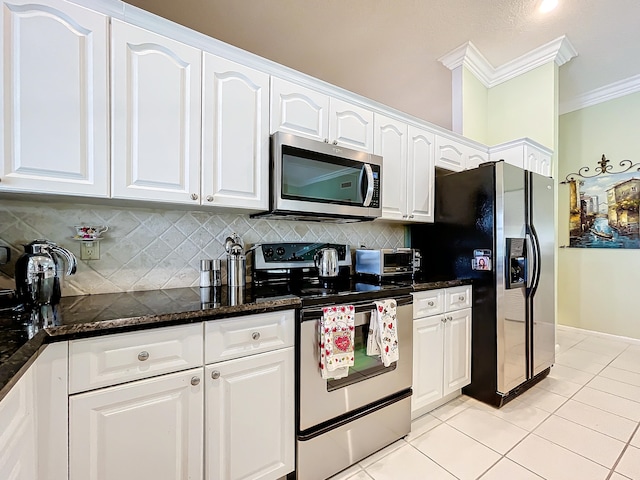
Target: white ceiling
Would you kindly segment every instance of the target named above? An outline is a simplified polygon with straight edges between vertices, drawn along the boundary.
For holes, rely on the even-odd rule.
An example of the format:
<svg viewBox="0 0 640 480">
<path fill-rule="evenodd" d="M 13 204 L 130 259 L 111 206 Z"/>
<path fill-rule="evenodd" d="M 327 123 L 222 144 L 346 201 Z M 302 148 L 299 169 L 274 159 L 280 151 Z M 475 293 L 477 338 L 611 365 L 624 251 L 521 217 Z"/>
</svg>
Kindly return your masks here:
<svg viewBox="0 0 640 480">
<path fill-rule="evenodd" d="M 543 16 L 536 11 L 539 0 L 183 0 L 129 0 L 130 3 L 236 46 L 447 128 L 451 128 L 451 72 L 436 60 L 468 41 L 472 42 L 493 66 L 497 67 L 565 34 L 579 54 L 560 68 L 560 104 L 600 88 L 640 74 L 640 0 L 561 0 L 557 9 Z"/>
</svg>

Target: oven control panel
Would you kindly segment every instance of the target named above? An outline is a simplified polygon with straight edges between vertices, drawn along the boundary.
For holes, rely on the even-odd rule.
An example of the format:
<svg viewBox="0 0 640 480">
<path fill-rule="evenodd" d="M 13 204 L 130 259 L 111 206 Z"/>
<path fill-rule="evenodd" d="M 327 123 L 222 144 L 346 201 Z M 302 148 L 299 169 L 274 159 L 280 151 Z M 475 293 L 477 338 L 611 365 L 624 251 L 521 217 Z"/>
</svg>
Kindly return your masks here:
<svg viewBox="0 0 640 480">
<path fill-rule="evenodd" d="M 314 243 L 304 242 L 290 243 L 282 242 L 280 243 L 268 243 L 256 245 L 254 252 L 254 268 L 259 269 L 274 269 L 295 268 L 314 267 L 314 256 L 321 250 L 325 248 L 334 248 L 338 251 L 339 266 L 351 266 L 351 254 L 349 245 L 326 243 Z"/>
</svg>

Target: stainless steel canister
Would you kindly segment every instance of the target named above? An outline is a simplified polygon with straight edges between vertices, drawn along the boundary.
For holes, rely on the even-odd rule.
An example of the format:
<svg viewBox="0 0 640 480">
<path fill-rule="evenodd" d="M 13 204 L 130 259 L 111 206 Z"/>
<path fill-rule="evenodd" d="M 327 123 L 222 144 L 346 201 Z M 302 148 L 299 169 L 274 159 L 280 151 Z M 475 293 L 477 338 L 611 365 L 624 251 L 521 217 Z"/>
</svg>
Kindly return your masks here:
<svg viewBox="0 0 640 480">
<path fill-rule="evenodd" d="M 246 283 L 246 256 L 242 254 L 238 254 L 236 255 L 229 255 L 227 259 L 227 283 L 228 287 L 244 287 Z"/>
</svg>

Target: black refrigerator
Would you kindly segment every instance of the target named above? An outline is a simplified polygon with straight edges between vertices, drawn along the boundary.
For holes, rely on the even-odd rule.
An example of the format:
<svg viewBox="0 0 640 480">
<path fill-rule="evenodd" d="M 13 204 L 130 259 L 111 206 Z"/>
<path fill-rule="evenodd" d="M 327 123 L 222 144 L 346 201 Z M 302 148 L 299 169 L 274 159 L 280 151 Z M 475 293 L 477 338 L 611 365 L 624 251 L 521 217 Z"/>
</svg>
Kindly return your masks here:
<svg viewBox="0 0 640 480">
<path fill-rule="evenodd" d="M 435 184 L 435 223 L 411 226 L 411 246 L 422 250 L 422 275 L 425 281 L 468 279 L 472 281 L 473 300 L 472 323 L 472 380 L 462 392 L 498 408 L 546 376 L 555 360 L 555 205 L 553 180 L 500 161 L 487 163 L 471 170 L 437 176 Z"/>
</svg>

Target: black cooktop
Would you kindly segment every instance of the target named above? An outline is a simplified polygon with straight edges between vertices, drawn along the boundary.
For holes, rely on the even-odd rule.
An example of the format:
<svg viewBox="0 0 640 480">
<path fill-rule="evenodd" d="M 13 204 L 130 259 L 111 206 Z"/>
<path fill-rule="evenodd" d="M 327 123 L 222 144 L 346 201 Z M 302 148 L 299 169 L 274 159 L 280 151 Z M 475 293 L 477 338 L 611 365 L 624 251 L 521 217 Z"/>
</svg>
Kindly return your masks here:
<svg viewBox="0 0 640 480">
<path fill-rule="evenodd" d="M 290 272 L 291 277 L 279 279 L 272 279 L 254 282 L 253 290 L 256 298 L 269 298 L 287 295 L 293 295 L 301 298 L 303 308 L 308 307 L 362 302 L 389 297 L 396 297 L 411 294 L 413 284 L 411 278 L 393 283 L 377 283 L 368 278 L 352 277 L 344 274 L 332 279 L 322 279 L 317 277 L 307 276 L 294 272 Z"/>
</svg>

